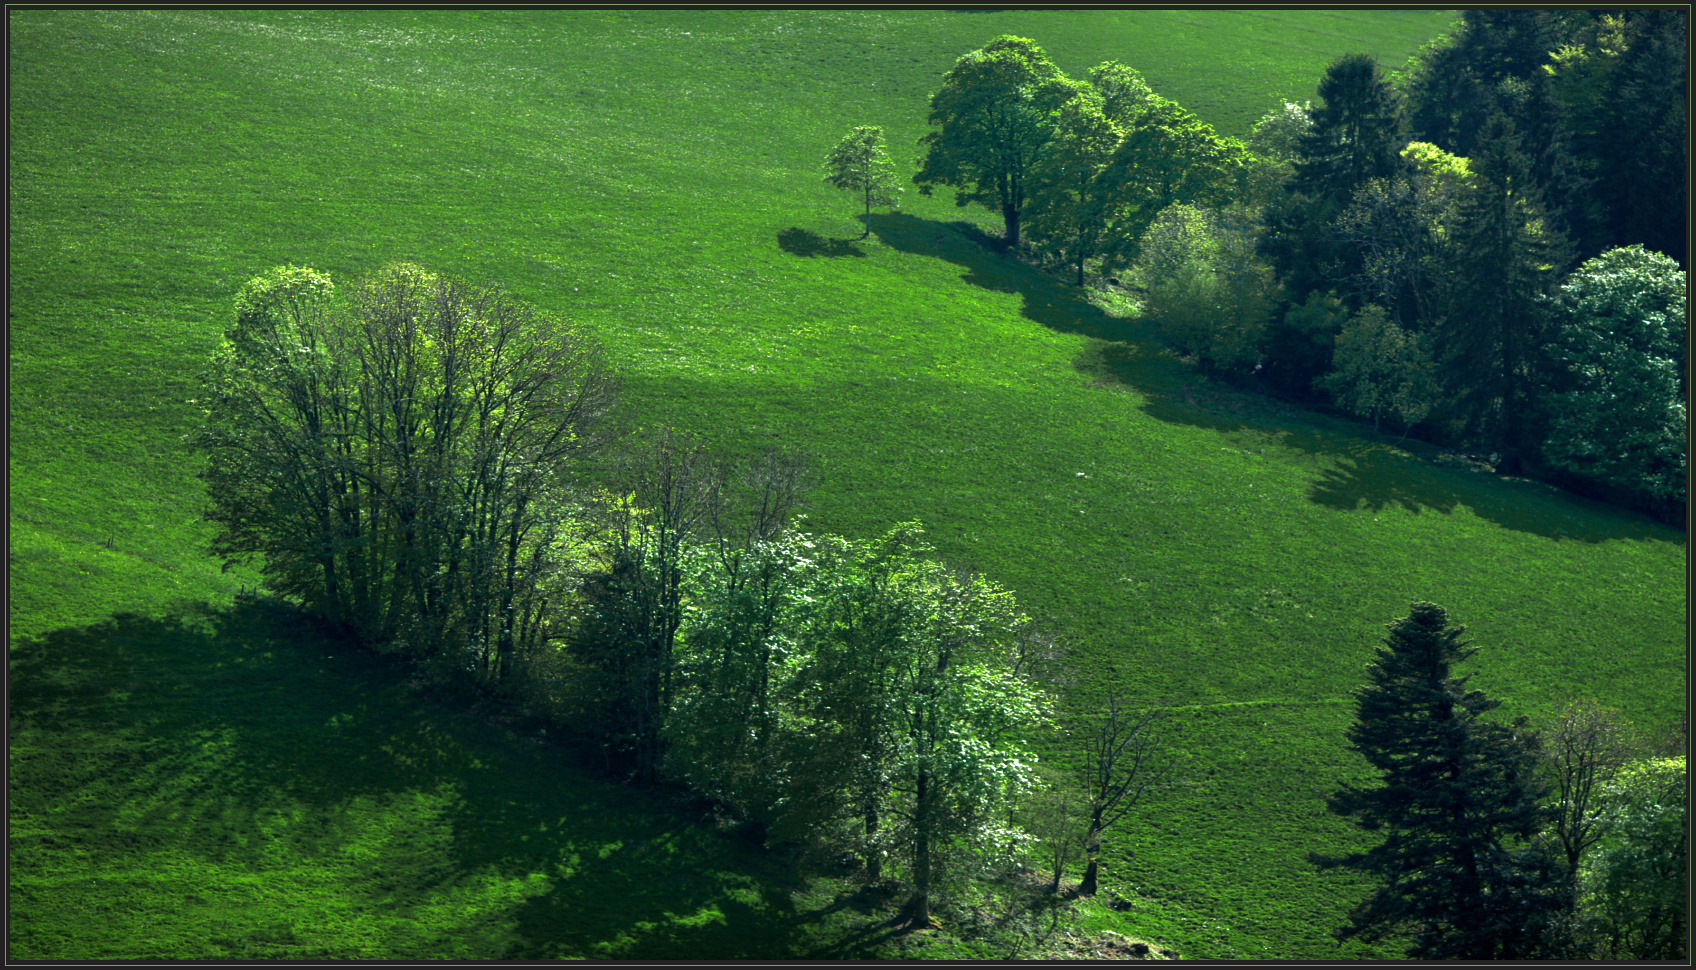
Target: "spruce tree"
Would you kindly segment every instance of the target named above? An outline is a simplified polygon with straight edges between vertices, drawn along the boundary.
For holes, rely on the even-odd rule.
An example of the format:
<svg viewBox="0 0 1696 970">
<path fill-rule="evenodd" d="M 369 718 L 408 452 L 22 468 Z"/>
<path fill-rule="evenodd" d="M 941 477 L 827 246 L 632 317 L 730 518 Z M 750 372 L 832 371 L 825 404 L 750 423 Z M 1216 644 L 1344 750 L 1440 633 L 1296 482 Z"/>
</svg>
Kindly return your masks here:
<svg viewBox="0 0 1696 970">
<path fill-rule="evenodd" d="M 1511 120 L 1498 113 L 1486 124 L 1477 154 L 1469 161 L 1474 181 L 1461 203 L 1453 233 L 1454 309 L 1437 329 L 1437 355 L 1443 362 L 1440 379 L 1452 393 L 1471 433 L 1487 448 L 1505 455 L 1498 469 L 1512 473 L 1540 439 L 1533 407 L 1548 383 L 1548 366 L 1539 350 L 1549 334 L 1552 298 L 1571 253 L 1567 239 L 1547 220 L 1540 191 Z"/>
<path fill-rule="evenodd" d="M 1322 105 L 1310 112 L 1311 126 L 1300 137 L 1294 175 L 1286 186 L 1293 196 L 1267 213 L 1269 236 L 1265 248 L 1290 293 L 1305 293 L 1357 274 L 1361 259 L 1358 250 L 1341 242 L 1330 229 L 1330 222 L 1347 206 L 1356 189 L 1370 179 L 1393 177 L 1407 168 L 1400 154 L 1408 141 L 1404 129 L 1401 99 L 1369 54 L 1351 54 L 1334 61 L 1317 87 Z"/>
<path fill-rule="evenodd" d="M 1311 113 L 1312 126 L 1299 140 L 1301 158 L 1296 163 L 1291 189 L 1311 197 L 1324 197 L 1344 205 L 1358 186 L 1372 178 L 1390 177 L 1404 169 L 1400 153 L 1408 141 L 1404 131 L 1401 100 L 1369 54 L 1351 54 L 1334 61 L 1318 85 L 1318 93 L 1324 104 Z"/>
<path fill-rule="evenodd" d="M 1403 933 L 1412 936 L 1407 956 L 1416 959 L 1527 959 L 1565 954 L 1558 928 L 1568 901 L 1560 861 L 1532 840 L 1549 822 L 1551 810 L 1538 805 L 1548 791 L 1534 779 L 1539 741 L 1519 719 L 1511 727 L 1479 719 L 1501 703 L 1465 686 L 1469 677 L 1452 678 L 1451 668 L 1477 653 L 1439 605 L 1414 602 L 1409 615 L 1394 622 L 1368 670 L 1369 685 L 1356 689 L 1357 719 L 1346 735 L 1352 746 L 1382 773 L 1383 784 L 1367 789 L 1346 785 L 1328 800 L 1331 812 L 1353 819 L 1362 830 L 1385 833 L 1384 842 L 1369 851 L 1340 857 L 1308 856 L 1320 869 L 1347 868 L 1381 878 L 1384 884 L 1350 913 L 1350 924 L 1335 932 L 1339 940 L 1359 937 L 1372 942 Z"/>
</svg>

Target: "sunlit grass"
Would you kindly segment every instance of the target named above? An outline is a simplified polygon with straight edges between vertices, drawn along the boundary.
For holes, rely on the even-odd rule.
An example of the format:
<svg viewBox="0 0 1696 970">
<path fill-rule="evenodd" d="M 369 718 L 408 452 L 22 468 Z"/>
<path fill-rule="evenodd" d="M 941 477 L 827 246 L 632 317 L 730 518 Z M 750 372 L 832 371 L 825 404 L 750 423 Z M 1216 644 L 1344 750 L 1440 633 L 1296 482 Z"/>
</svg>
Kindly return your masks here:
<svg viewBox="0 0 1696 970">
<path fill-rule="evenodd" d="M 642 425 L 671 421 L 735 452 L 780 443 L 810 452 L 825 480 L 807 526 L 863 538 L 916 515 L 948 561 L 986 572 L 1071 639 L 1081 682 L 1067 706 L 1081 712 L 1109 688 L 1186 707 L 1176 727 L 1204 783 L 1128 822 L 1108 843 L 1108 886 L 1134 887 L 1147 904 L 1110 917 L 1196 957 L 1355 958 L 1396 954 L 1327 938 L 1364 886 L 1307 867 L 1305 852 L 1361 843 L 1319 798 L 1365 768 L 1342 744 L 1348 701 L 1383 626 L 1417 598 L 1441 602 L 1479 641 L 1473 684 L 1505 699 L 1501 714 L 1549 715 L 1566 695 L 1589 690 L 1648 728 L 1683 709 L 1685 536 L 1641 517 L 1364 437 L 1361 426 L 1257 400 L 1203 380 L 1089 295 L 985 248 L 990 214 L 907 192 L 901 214 L 876 213 L 865 241 L 851 199 L 821 183 L 823 154 L 853 125 L 882 124 L 898 149 L 924 134 L 925 97 L 957 57 L 1003 32 L 1035 37 L 1069 73 L 1115 57 L 1231 135 L 1280 100 L 1304 100 L 1333 56 L 1364 49 L 1393 67 L 1450 19 L 1437 11 L 829 12 L 228 12 L 14 11 L 10 46 L 10 615 L 14 637 L 12 919 L 16 952 L 47 958 L 463 958 L 831 953 L 880 945 L 840 908 L 788 900 L 752 853 L 718 848 L 664 805 L 604 787 L 495 733 L 448 741 L 446 715 L 382 686 L 382 672 L 349 657 L 334 690 L 313 673 L 318 648 L 305 632 L 260 649 L 265 632 L 179 634 L 194 601 L 224 602 L 255 574 L 206 560 L 191 460 L 181 447 L 199 363 L 218 341 L 236 285 L 290 260 L 348 277 L 400 258 L 485 281 L 593 327 L 616 358 Z M 674 830 L 678 865 L 618 848 Z M 156 672 L 92 684 L 100 657 Z"/>
</svg>

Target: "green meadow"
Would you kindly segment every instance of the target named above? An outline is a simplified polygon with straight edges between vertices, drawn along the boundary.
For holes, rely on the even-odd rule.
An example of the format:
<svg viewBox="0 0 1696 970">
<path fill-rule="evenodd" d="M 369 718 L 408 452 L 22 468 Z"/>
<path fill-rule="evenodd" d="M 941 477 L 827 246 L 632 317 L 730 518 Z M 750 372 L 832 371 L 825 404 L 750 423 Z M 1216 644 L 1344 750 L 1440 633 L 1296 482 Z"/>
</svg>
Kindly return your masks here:
<svg viewBox="0 0 1696 970">
<path fill-rule="evenodd" d="M 600 781 L 555 743 L 420 697 L 402 671 L 329 641 L 275 602 L 236 595 L 258 575 L 208 559 L 194 461 L 183 449 L 200 363 L 220 341 L 239 284 L 280 263 L 307 264 L 346 280 L 396 259 L 484 282 L 593 328 L 616 360 L 637 425 L 674 424 L 736 454 L 778 444 L 808 453 L 823 480 L 804 527 L 863 539 L 916 517 L 947 562 L 988 574 L 1066 637 L 1077 676 L 1063 711 L 1086 715 L 1112 687 L 1136 702 L 1171 704 L 1194 784 L 1111 831 L 1103 881 L 1132 905 L 1085 907 L 1085 928 L 1162 941 L 1189 959 L 1393 959 L 1401 949 L 1330 939 L 1367 884 L 1314 870 L 1303 857 L 1368 844 L 1323 806 L 1337 782 L 1371 777 L 1341 737 L 1378 636 L 1414 599 L 1442 603 L 1482 648 L 1461 672 L 1502 703 L 1497 715 L 1547 718 L 1571 695 L 1590 692 L 1653 731 L 1685 709 L 1686 534 L 1633 514 L 1205 380 L 1146 335 L 1127 304 L 1034 271 L 986 246 L 1000 216 L 908 190 L 898 212 L 874 212 L 867 240 L 853 200 L 821 182 L 823 156 L 853 126 L 874 124 L 916 156 L 930 93 L 959 56 L 1004 33 L 1032 37 L 1071 75 L 1114 58 L 1231 136 L 1282 100 L 1306 101 L 1332 58 L 1365 50 L 1393 69 L 1454 18 L 1441 11 L 612 12 L 59 11 L 9 11 L 9 951 L 15 959 L 471 959 L 969 956 L 970 942 L 890 930 L 877 903 L 721 831 L 689 801 Z"/>
</svg>

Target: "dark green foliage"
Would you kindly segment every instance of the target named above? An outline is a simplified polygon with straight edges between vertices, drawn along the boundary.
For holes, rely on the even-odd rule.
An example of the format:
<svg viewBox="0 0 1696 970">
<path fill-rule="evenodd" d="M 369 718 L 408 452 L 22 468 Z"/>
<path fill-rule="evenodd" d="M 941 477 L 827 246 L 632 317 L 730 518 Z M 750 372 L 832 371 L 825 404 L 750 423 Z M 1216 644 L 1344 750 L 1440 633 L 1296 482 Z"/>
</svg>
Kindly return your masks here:
<svg viewBox="0 0 1696 970">
<path fill-rule="evenodd" d="M 598 543 L 604 550 L 604 563 L 587 581 L 586 616 L 569 641 L 576 655 L 599 670 L 606 684 L 605 709 L 610 737 L 622 738 L 639 777 L 651 781 L 657 774 L 663 754 L 662 726 L 673 702 L 677 638 L 684 621 L 685 575 L 688 548 L 713 517 L 722 498 L 722 471 L 699 444 L 667 427 L 645 448 L 627 456 L 617 474 L 619 494 L 602 503 Z"/>
<path fill-rule="evenodd" d="M 1686 127 L 1688 88 L 1687 53 L 1687 11 L 1679 10 L 1632 11 L 1632 39 L 1611 74 L 1604 101 L 1609 111 L 1596 136 L 1598 178 L 1611 217 L 1612 241 L 1616 244 L 1642 243 L 1650 250 L 1666 253 L 1684 266 L 1688 266 L 1687 238 L 1688 135 Z"/>
<path fill-rule="evenodd" d="M 1301 304 L 1291 306 L 1280 319 L 1269 325 L 1266 341 L 1268 358 L 1264 368 L 1267 381 L 1284 393 L 1299 396 L 1310 394 L 1316 381 L 1330 369 L 1335 339 L 1349 318 L 1348 308 L 1334 292 L 1310 290 Z"/>
<path fill-rule="evenodd" d="M 1449 43 L 1428 45 L 1411 64 L 1404 81 L 1410 126 L 1417 137 L 1468 158 L 1480 149 L 1486 123 L 1497 112 L 1507 113 L 1520 131 L 1533 176 L 1544 186 L 1550 223 L 1573 238 L 1579 257 L 1593 256 L 1609 246 L 1641 242 L 1685 262 L 1686 104 L 1686 12 L 1677 10 L 1617 11 L 1474 10 L 1465 12 L 1463 24 Z"/>
<path fill-rule="evenodd" d="M 1291 191 L 1344 203 L 1366 179 L 1392 177 L 1404 168 L 1400 153 L 1407 141 L 1401 114 L 1401 99 L 1369 54 L 1350 54 L 1331 64 L 1317 89 L 1322 105 L 1311 112 L 1311 128 L 1301 136 Z"/>
<path fill-rule="evenodd" d="M 1287 185 L 1291 198 L 1276 205 L 1267 214 L 1268 237 L 1267 250 L 1289 293 L 1298 294 L 1327 287 L 1357 274 L 1362 260 L 1358 249 L 1341 243 L 1330 229 L 1331 222 L 1347 206 L 1357 188 L 1369 179 L 1392 177 L 1408 168 L 1400 154 L 1407 141 L 1401 116 L 1401 100 L 1370 54 L 1351 54 L 1334 61 L 1317 87 L 1322 104 L 1310 112 L 1311 126 L 1299 137 L 1293 176 Z"/>
<path fill-rule="evenodd" d="M 1384 841 L 1369 851 L 1343 856 L 1309 856 L 1322 869 L 1348 868 L 1377 877 L 1383 885 L 1351 913 L 1350 924 L 1336 932 L 1340 939 L 1412 933 L 1408 955 L 1415 959 L 1523 959 L 1564 954 L 1555 926 L 1568 900 L 1565 871 L 1531 842 L 1551 819 L 1552 811 L 1537 804 L 1548 792 L 1534 777 L 1539 741 L 1519 719 L 1511 727 L 1479 720 L 1500 703 L 1451 676 L 1451 668 L 1476 654 L 1439 605 L 1414 602 L 1409 615 L 1394 622 L 1367 671 L 1369 685 L 1355 690 L 1357 717 L 1346 735 L 1352 746 L 1382 775 L 1382 785 L 1373 789 L 1346 785 L 1327 800 L 1331 812 L 1353 819 L 1362 830 L 1384 833 Z"/>
<path fill-rule="evenodd" d="M 1511 120 L 1497 114 L 1485 128 L 1478 151 L 1471 160 L 1472 186 L 1463 198 L 1453 232 L 1454 308 L 1435 333 L 1441 378 L 1469 420 L 1472 432 L 1489 448 L 1508 456 L 1502 469 L 1512 469 L 1539 442 L 1533 404 L 1549 380 L 1541 349 L 1550 328 L 1549 300 L 1571 255 L 1565 238 L 1547 224 L 1540 194 Z"/>
</svg>

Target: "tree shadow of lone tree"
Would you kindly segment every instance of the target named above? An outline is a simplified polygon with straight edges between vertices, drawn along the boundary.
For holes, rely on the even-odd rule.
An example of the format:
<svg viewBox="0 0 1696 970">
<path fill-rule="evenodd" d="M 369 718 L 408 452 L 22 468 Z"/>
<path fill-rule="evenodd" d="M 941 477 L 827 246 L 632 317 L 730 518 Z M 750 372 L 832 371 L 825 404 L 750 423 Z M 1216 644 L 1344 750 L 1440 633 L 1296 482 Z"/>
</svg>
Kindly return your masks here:
<svg viewBox="0 0 1696 970">
<path fill-rule="evenodd" d="M 828 239 L 810 231 L 795 226 L 778 232 L 777 237 L 778 246 L 789 254 L 802 257 L 866 257 L 866 253 L 848 240 Z"/>
</svg>

